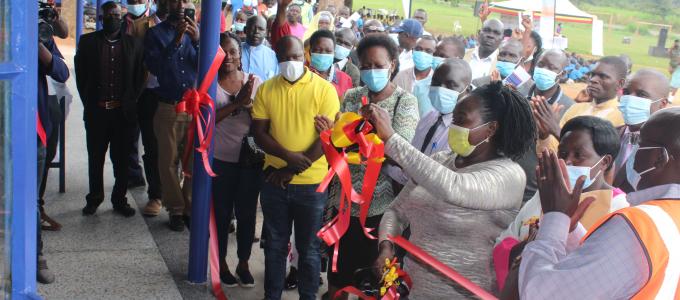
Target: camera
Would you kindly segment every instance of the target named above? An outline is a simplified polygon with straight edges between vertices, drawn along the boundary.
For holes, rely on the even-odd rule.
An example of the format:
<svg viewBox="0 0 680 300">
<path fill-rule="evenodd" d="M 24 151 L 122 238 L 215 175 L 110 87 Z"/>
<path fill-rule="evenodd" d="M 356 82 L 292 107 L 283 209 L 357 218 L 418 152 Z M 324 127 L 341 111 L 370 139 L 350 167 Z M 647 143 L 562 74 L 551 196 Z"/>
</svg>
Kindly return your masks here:
<svg viewBox="0 0 680 300">
<path fill-rule="evenodd" d="M 38 31 L 39 41 L 45 43 L 51 39 L 54 34 L 54 29 L 52 24 L 57 17 L 57 13 L 53 6 L 48 3 L 44 1 L 39 1 L 39 8 L 38 12 L 39 18 Z"/>
</svg>

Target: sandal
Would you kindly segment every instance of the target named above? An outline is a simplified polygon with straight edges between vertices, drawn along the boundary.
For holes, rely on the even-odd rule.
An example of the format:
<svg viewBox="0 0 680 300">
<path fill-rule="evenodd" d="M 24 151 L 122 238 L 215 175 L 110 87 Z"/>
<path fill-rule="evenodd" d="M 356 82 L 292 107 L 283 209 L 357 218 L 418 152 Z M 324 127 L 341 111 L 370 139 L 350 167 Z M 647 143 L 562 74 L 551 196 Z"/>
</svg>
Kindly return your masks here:
<svg viewBox="0 0 680 300">
<path fill-rule="evenodd" d="M 62 227 L 62 225 L 56 221 L 51 218 L 43 212 L 41 215 L 41 228 L 42 230 L 53 231 L 60 231 Z"/>
</svg>

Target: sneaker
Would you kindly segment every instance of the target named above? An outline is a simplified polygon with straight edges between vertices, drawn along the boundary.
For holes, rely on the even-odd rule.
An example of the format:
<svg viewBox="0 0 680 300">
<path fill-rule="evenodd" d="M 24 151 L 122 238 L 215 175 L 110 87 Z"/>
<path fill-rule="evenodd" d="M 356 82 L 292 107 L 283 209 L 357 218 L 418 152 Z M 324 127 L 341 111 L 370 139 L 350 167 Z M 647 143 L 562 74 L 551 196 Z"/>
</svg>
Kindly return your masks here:
<svg viewBox="0 0 680 300">
<path fill-rule="evenodd" d="M 239 278 L 239 282 L 241 287 L 251 288 L 255 286 L 254 278 L 253 277 L 249 270 L 246 269 L 244 270 L 237 268 L 236 273 Z"/>
<path fill-rule="evenodd" d="M 134 216 L 136 212 L 128 203 L 123 204 L 114 206 L 113 210 L 115 214 L 116 213 L 119 214 L 127 218 Z"/>
<path fill-rule="evenodd" d="M 43 256 L 39 256 L 38 259 L 38 263 L 37 278 L 36 278 L 39 283 L 45 284 L 49 284 L 55 281 L 55 277 L 54 275 L 48 268 L 46 260 Z"/>
<path fill-rule="evenodd" d="M 297 272 L 296 268 L 292 267 L 291 267 L 288 275 L 285 280 L 285 289 L 288 290 L 292 290 L 296 289 L 298 285 Z"/>
<path fill-rule="evenodd" d="M 227 270 L 226 272 L 220 274 L 220 278 L 223 284 L 227 287 L 236 287 L 238 283 L 236 278 Z"/>
<path fill-rule="evenodd" d="M 159 215 L 162 207 L 162 204 L 160 199 L 149 199 L 149 200 L 146 205 L 142 211 L 142 215 L 149 217 L 154 217 Z"/>
<path fill-rule="evenodd" d="M 82 210 L 82 214 L 85 216 L 93 215 L 96 213 L 98 206 L 98 205 L 88 203 Z"/>
<path fill-rule="evenodd" d="M 185 226 L 182 215 L 173 215 L 171 216 L 170 217 L 169 223 L 168 225 L 172 231 L 181 232 L 183 231 Z"/>
</svg>

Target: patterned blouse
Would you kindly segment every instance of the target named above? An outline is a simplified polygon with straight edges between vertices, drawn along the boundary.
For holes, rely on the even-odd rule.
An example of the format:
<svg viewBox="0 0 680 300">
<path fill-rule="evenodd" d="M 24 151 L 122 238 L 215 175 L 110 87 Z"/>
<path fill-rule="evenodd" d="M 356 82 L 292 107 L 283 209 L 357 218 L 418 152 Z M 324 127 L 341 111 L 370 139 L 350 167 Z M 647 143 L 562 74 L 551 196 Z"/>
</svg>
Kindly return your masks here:
<svg viewBox="0 0 680 300">
<path fill-rule="evenodd" d="M 392 126 L 396 133 L 410 142 L 414 136 L 419 119 L 418 104 L 416 97 L 397 86 L 392 95 L 376 104 L 387 111 L 392 117 Z M 394 167 L 384 164 L 379 175 L 370 208 L 367 216 L 373 216 L 382 215 L 387 207 L 391 204 L 395 197 L 392 188 L 392 180 L 387 174 L 387 168 Z M 340 112 L 359 112 L 362 105 L 361 98 L 368 95 L 368 89 L 365 87 L 357 87 L 347 91 L 340 108 Z M 365 172 L 365 165 L 350 165 L 353 188 L 360 194 Z M 331 184 L 329 190 L 329 205 L 337 209 L 339 205 L 340 189 L 340 184 L 336 177 Z M 355 217 L 359 217 L 359 206 L 353 203 L 351 215 Z"/>
</svg>

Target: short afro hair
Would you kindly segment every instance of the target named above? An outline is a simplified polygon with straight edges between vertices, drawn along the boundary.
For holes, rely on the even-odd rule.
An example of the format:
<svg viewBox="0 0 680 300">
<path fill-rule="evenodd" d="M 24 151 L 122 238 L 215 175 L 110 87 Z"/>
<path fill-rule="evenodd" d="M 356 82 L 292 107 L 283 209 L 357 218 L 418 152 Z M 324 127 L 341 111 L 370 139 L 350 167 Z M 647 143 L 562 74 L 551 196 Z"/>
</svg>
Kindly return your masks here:
<svg viewBox="0 0 680 300">
<path fill-rule="evenodd" d="M 356 49 L 358 56 L 360 57 L 366 53 L 369 48 L 377 47 L 381 47 L 385 49 L 388 53 L 390 60 L 398 60 L 399 56 L 399 52 L 398 47 L 394 41 L 390 37 L 386 35 L 368 35 L 361 40 L 358 45 Z"/>
<path fill-rule="evenodd" d="M 599 63 L 606 64 L 614 67 L 615 69 L 619 80 L 624 79 L 627 77 L 628 73 L 628 68 L 624 60 L 619 57 L 615 56 L 607 56 L 602 58 L 597 62 Z"/>
<path fill-rule="evenodd" d="M 334 33 L 329 30 L 324 29 L 320 29 L 315 32 L 310 36 L 309 41 L 310 48 L 317 43 L 320 39 L 325 38 L 331 39 L 332 40 L 334 47 L 336 43 L 336 39 Z"/>
<path fill-rule="evenodd" d="M 568 121 L 563 127 L 560 134 L 562 137 L 568 132 L 580 130 L 588 132 L 591 136 L 591 138 L 595 152 L 600 156 L 604 156 L 608 154 L 612 156 L 612 158 L 616 158 L 619 152 L 620 146 L 620 139 L 617 131 L 610 121 L 598 117 L 590 116 L 579 116 Z"/>
</svg>

